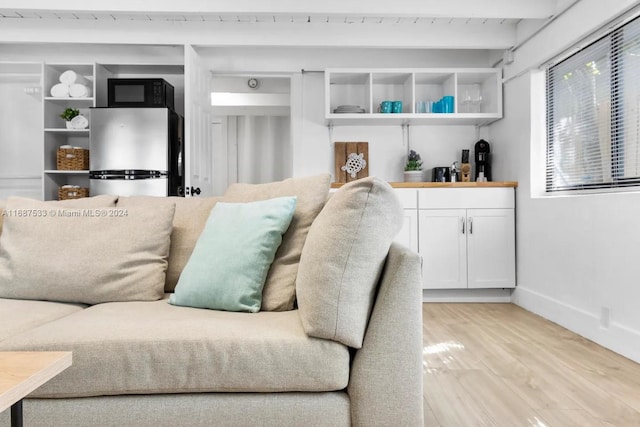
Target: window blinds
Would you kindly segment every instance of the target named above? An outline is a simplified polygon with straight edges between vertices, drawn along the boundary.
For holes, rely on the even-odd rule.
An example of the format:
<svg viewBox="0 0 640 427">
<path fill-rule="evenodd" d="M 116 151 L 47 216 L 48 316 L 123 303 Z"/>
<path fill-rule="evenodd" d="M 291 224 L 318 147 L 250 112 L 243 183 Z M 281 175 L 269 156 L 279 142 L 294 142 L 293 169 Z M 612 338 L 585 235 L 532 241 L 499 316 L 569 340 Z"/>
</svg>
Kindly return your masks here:
<svg viewBox="0 0 640 427">
<path fill-rule="evenodd" d="M 546 188 L 547 192 L 640 185 L 640 17 L 615 30 L 566 59 L 547 68 L 547 137 Z"/>
</svg>

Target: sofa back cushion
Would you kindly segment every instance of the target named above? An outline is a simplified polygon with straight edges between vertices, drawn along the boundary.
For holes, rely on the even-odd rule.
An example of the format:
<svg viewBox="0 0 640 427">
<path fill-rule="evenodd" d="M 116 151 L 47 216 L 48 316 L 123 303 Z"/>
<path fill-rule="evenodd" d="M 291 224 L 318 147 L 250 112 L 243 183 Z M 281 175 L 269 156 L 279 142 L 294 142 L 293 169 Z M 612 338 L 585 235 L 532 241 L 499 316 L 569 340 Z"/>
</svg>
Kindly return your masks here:
<svg viewBox="0 0 640 427">
<path fill-rule="evenodd" d="M 388 183 L 373 177 L 369 177 L 348 183 L 335 192 L 313 223 L 303 249 L 297 279 L 297 292 L 298 304 L 304 329 L 310 336 L 334 340 L 354 348 L 361 348 L 366 327 L 373 304 L 376 288 L 390 245 L 402 226 L 403 218 L 403 209 L 393 190 Z"/>
<path fill-rule="evenodd" d="M 164 289 L 167 293 L 173 292 L 180 276 L 192 253 L 197 241 L 203 230 L 212 209 L 218 201 L 223 199 L 219 197 L 209 197 L 205 198 L 191 197 L 176 197 L 160 198 L 139 196 L 119 197 L 117 204 L 118 207 L 126 208 L 132 205 L 151 205 L 157 203 L 175 204 L 175 213 L 172 226 L 170 249 Z"/>
<path fill-rule="evenodd" d="M 6 200 L 0 200 L 0 236 L 2 232 L 2 229 L 4 217 L 4 209 L 6 205 Z"/>
<path fill-rule="evenodd" d="M 174 212 L 174 204 L 159 203 L 151 209 L 144 206 L 129 206 L 125 209 L 115 209 L 115 196 L 100 196 L 70 201 L 44 202 L 27 199 L 9 198 L 6 207 L 7 212 L 32 212 L 27 216 L 5 216 L 3 231 L 0 237 L 0 297 L 6 298 L 44 300 L 93 304 L 112 301 L 155 300 L 162 298 L 169 250 L 169 239 Z"/>
<path fill-rule="evenodd" d="M 263 291 L 261 311 L 281 311 L 294 309 L 296 288 L 296 277 L 303 246 L 312 223 L 325 204 L 330 185 L 330 174 L 324 174 L 315 176 L 299 178 L 291 178 L 278 182 L 263 184 L 232 184 L 225 193 L 224 198 L 225 202 L 250 202 L 288 196 L 297 196 L 297 204 L 293 219 L 276 254 L 268 274 Z"/>
</svg>

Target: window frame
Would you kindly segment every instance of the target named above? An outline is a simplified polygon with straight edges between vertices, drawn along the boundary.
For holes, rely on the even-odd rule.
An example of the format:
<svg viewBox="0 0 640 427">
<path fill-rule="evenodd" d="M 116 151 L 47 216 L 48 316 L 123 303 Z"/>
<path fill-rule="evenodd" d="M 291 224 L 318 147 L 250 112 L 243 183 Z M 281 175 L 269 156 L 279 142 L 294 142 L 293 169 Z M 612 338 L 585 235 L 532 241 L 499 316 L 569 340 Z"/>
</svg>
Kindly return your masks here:
<svg viewBox="0 0 640 427">
<path fill-rule="evenodd" d="M 635 177 L 624 178 L 624 88 L 620 88 L 624 83 L 623 69 L 624 65 L 624 28 L 631 24 L 640 26 L 640 15 L 615 28 L 563 59 L 547 66 L 545 72 L 545 99 L 544 104 L 546 109 L 545 118 L 546 128 L 544 134 L 546 140 L 544 154 L 545 161 L 544 186 L 544 194 L 549 196 L 588 193 L 606 193 L 623 191 L 640 191 L 640 174 Z M 611 182 L 582 183 L 558 187 L 553 185 L 553 172 L 549 173 L 554 157 L 554 129 L 553 114 L 550 109 L 555 105 L 554 85 L 551 83 L 557 66 L 591 48 L 604 39 L 609 39 L 608 53 L 610 58 L 609 83 L 610 100 L 611 164 Z M 640 145 L 640 140 L 636 143 Z"/>
</svg>

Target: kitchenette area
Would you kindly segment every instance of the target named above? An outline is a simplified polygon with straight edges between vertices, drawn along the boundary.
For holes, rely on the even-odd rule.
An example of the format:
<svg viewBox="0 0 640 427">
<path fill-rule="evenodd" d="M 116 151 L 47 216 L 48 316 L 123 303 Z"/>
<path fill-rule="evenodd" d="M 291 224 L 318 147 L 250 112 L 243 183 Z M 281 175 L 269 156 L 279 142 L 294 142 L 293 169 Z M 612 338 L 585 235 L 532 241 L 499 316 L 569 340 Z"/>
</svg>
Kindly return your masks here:
<svg viewBox="0 0 640 427">
<path fill-rule="evenodd" d="M 486 51 L 434 50 L 343 49 L 351 55 L 337 55 L 337 49 L 314 48 L 302 52 L 284 48 L 182 46 L 172 47 L 126 46 L 61 48 L 56 57 L 36 45 L 19 47 L 3 46 L 7 60 L 0 65 L 0 84 L 16 93 L 16 102 L 28 110 L 31 126 L 20 128 L 13 122 L 0 131 L 3 141 L 19 139 L 23 153 L 2 142 L 0 197 L 19 195 L 56 201 L 61 187 L 74 194 L 81 188 L 95 194 L 121 183 L 128 186 L 159 180 L 128 179 L 180 176 L 180 185 L 173 183 L 162 194 L 203 197 L 221 194 L 228 185 L 251 176 L 256 184 L 271 176 L 303 176 L 331 172 L 337 188 L 344 181 L 337 171 L 350 152 L 339 158 L 336 149 L 354 144 L 366 148 L 366 172 L 391 182 L 404 206 L 405 224 L 397 240 L 419 252 L 424 258 L 424 299 L 507 301 L 515 284 L 515 182 L 510 181 L 501 146 L 494 146 L 487 125 L 502 118 L 502 81 L 500 69 L 489 67 Z M 115 83 L 163 81 L 175 90 L 175 102 L 169 110 L 180 116 L 183 146 L 166 145 L 161 166 L 149 164 L 150 157 L 120 149 L 113 151 L 116 163 L 109 163 L 109 154 L 95 148 L 115 134 L 120 142 L 124 128 L 147 126 L 146 135 L 165 128 L 164 136 L 177 132 L 172 120 L 155 121 L 137 114 L 106 120 L 102 117 L 126 109 L 139 112 L 155 109 L 114 105 Z M 277 159 L 270 159 L 260 141 L 240 147 L 219 136 L 221 107 L 212 105 L 212 93 L 226 91 L 220 82 L 232 81 L 245 94 L 263 97 L 274 91 L 268 81 L 279 81 L 278 99 L 287 98 L 277 110 L 289 129 L 278 133 Z M 62 73 L 71 69 L 86 81 L 90 91 L 81 97 L 56 97 L 50 92 Z M 57 168 L 57 154 L 61 146 L 88 150 L 88 162 L 73 170 Z M 421 162 L 417 182 L 405 182 L 406 157 L 412 152 L 419 153 Z M 67 108 L 77 108 L 87 122 L 84 128 L 67 127 L 60 114 Z M 396 110 L 384 110 L 385 101 L 396 101 Z M 255 172 L 238 174 L 243 165 L 249 165 Z M 9 111 L 9 101 L 0 101 L 0 110 Z M 20 185 L 27 174 L 31 179 L 27 188 Z M 137 156 L 142 160 L 137 167 L 131 160 Z M 18 168 L 14 160 L 19 157 L 22 165 Z M 23 78 L 19 70 L 29 71 Z M 126 133 L 135 139 L 136 132 Z"/>
</svg>

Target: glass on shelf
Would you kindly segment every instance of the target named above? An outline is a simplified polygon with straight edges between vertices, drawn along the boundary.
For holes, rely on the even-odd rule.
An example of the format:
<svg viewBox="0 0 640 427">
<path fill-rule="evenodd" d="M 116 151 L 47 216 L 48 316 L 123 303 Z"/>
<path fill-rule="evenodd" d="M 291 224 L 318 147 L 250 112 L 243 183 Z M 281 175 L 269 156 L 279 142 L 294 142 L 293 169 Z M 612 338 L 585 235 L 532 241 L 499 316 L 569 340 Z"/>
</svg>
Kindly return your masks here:
<svg viewBox="0 0 640 427">
<path fill-rule="evenodd" d="M 461 108 L 461 113 L 481 113 L 482 95 L 481 88 L 479 84 L 475 84 L 469 89 L 465 89 L 460 106 Z"/>
<path fill-rule="evenodd" d="M 427 113 L 431 113 L 432 111 L 432 103 L 429 99 L 424 101 L 420 101 L 416 102 L 416 105 L 415 112 L 421 114 Z"/>
</svg>

